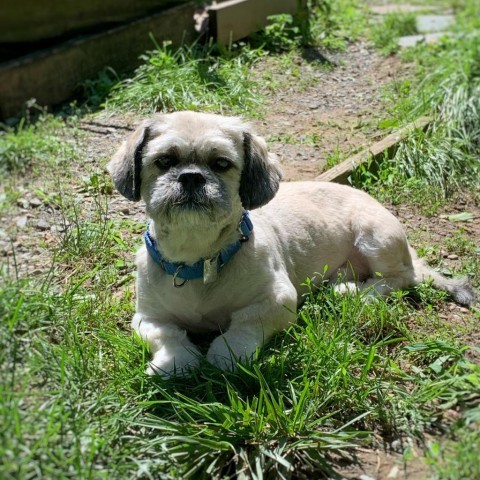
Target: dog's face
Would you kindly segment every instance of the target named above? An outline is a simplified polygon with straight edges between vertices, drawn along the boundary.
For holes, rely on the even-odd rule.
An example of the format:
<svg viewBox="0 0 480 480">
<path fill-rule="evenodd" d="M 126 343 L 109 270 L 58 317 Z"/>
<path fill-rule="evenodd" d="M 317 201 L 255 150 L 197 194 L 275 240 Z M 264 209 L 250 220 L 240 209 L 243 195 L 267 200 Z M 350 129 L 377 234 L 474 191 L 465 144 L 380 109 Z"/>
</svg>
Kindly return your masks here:
<svg viewBox="0 0 480 480">
<path fill-rule="evenodd" d="M 278 189 L 281 174 L 275 162 L 268 154 L 264 140 L 253 134 L 248 126 L 236 118 L 190 112 L 178 112 L 172 114 L 158 115 L 144 122 L 119 149 L 108 166 L 116 187 L 126 198 L 137 202 L 141 197 L 145 201 L 148 215 L 156 221 L 189 225 L 217 221 L 242 208 L 253 209 L 262 206 L 272 199 Z"/>
</svg>

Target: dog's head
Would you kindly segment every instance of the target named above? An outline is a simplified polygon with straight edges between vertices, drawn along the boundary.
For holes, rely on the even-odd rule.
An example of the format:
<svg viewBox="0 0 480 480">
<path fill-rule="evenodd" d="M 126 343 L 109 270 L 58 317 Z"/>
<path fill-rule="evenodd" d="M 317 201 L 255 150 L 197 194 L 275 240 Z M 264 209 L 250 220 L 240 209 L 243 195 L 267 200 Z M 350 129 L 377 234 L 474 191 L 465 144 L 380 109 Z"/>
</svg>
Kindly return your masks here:
<svg viewBox="0 0 480 480">
<path fill-rule="evenodd" d="M 150 217 L 160 221 L 185 220 L 189 223 L 211 221 L 229 215 L 238 208 L 254 209 L 266 204 L 273 198 L 278 190 L 281 174 L 274 159 L 268 154 L 265 141 L 252 133 L 248 125 L 237 118 L 217 115 L 189 112 L 178 112 L 173 114 L 157 115 L 142 123 L 120 148 L 109 163 L 108 169 L 119 192 L 131 201 L 144 200 Z"/>
</svg>

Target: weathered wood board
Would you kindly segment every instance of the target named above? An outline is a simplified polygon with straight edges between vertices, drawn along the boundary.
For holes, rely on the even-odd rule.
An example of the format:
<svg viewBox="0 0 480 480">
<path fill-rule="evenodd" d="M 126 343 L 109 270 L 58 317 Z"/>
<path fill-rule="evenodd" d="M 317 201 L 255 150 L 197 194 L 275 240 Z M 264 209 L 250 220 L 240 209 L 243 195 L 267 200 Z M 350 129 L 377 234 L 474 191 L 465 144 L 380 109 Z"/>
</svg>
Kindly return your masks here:
<svg viewBox="0 0 480 480">
<path fill-rule="evenodd" d="M 0 44 L 7 43 L 33 42 L 56 37 L 64 36 L 70 33 L 83 31 L 101 25 L 124 23 L 152 13 L 157 10 L 188 2 L 185 0 L 80 0 L 44 0 L 40 2 L 36 0 L 1 0 L 0 5 Z"/>
<path fill-rule="evenodd" d="M 99 34 L 83 36 L 54 47 L 0 65 L 0 119 L 18 114 L 25 102 L 34 97 L 40 105 L 54 105 L 66 100 L 73 95 L 79 84 L 89 78 L 93 78 L 104 68 L 108 66 L 119 72 L 135 68 L 140 62 L 138 57 L 144 52 L 155 47 L 149 35 L 154 35 L 157 42 L 169 40 L 178 45 L 183 41 L 190 42 L 196 38 L 193 16 L 196 5 L 192 2 L 184 5 L 175 7 Z"/>
<path fill-rule="evenodd" d="M 209 7 L 210 19 L 210 30 L 214 35 L 219 43 L 226 45 L 245 37 L 267 25 L 268 23 L 267 17 L 272 15 L 281 13 L 294 14 L 298 13 L 306 4 L 306 0 L 229 0 Z"/>
<path fill-rule="evenodd" d="M 387 136 L 367 149 L 349 157 L 344 161 L 328 170 L 315 178 L 316 181 L 331 181 L 339 183 L 346 183 L 353 170 L 363 163 L 368 162 L 371 158 L 375 159 L 384 153 L 398 145 L 408 134 L 417 129 L 425 130 L 431 121 L 430 117 L 421 117 L 397 131 Z"/>
</svg>

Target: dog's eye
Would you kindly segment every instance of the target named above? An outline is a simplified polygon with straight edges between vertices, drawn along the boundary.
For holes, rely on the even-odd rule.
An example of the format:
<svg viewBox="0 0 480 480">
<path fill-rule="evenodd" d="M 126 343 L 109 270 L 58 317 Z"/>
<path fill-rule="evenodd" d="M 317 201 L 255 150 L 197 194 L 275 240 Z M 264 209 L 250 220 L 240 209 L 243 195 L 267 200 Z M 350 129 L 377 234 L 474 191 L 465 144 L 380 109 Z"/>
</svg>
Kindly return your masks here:
<svg viewBox="0 0 480 480">
<path fill-rule="evenodd" d="M 154 162 L 157 167 L 161 169 L 167 169 L 178 164 L 178 160 L 176 157 L 172 156 L 163 156 L 159 158 Z"/>
<path fill-rule="evenodd" d="M 232 168 L 232 163 L 227 159 L 223 158 L 219 158 L 214 161 L 212 165 L 212 169 L 215 171 L 222 172 L 228 170 L 231 166 Z"/>
</svg>

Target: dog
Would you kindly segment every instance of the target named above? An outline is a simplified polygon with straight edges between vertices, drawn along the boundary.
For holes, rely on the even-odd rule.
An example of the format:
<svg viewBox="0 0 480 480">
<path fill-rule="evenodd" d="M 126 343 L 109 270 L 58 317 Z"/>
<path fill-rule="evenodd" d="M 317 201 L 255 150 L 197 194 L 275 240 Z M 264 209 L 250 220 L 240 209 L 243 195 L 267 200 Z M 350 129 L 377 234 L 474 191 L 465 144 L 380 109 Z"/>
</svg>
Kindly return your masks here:
<svg viewBox="0 0 480 480">
<path fill-rule="evenodd" d="M 220 332 L 209 346 L 206 359 L 223 370 L 235 369 L 236 362 L 248 360 L 271 336 L 295 323 L 297 309 L 307 291 L 305 280 L 312 277 L 333 283 L 339 292 L 366 290 L 367 295 L 387 295 L 393 290 L 408 288 L 429 279 L 436 288 L 446 290 L 456 302 L 469 306 L 474 302 L 474 293 L 466 279 L 448 279 L 426 266 L 409 245 L 401 223 L 386 209 L 366 193 L 348 186 L 324 182 L 281 182 L 281 172 L 274 156 L 268 153 L 266 142 L 239 118 L 190 111 L 156 115 L 142 123 L 121 146 L 107 166 L 115 186 L 122 195 L 133 202 L 143 199 L 150 222 L 145 237 L 145 243 L 137 253 L 137 304 L 132 326 L 150 346 L 152 357 L 146 373 L 167 376 L 186 372 L 199 364 L 200 353 L 186 333 Z"/>
</svg>

